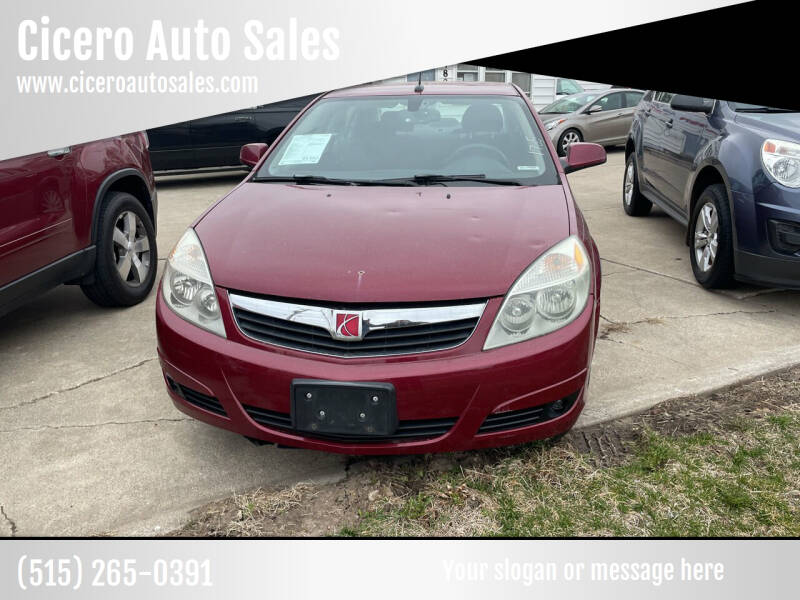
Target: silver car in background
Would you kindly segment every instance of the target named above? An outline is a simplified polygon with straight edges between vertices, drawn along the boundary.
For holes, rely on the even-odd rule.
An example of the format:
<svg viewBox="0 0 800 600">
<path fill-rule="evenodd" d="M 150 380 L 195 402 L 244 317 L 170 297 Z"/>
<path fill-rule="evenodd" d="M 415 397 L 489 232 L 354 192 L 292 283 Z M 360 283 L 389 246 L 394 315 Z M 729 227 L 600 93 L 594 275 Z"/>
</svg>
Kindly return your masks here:
<svg viewBox="0 0 800 600">
<path fill-rule="evenodd" d="M 584 92 L 563 97 L 537 111 L 560 156 L 565 156 L 568 146 L 576 142 L 593 142 L 607 146 L 611 146 L 625 143 L 632 123 L 635 108 L 643 96 L 644 91 L 632 89 L 612 89 L 608 90 Z"/>
</svg>

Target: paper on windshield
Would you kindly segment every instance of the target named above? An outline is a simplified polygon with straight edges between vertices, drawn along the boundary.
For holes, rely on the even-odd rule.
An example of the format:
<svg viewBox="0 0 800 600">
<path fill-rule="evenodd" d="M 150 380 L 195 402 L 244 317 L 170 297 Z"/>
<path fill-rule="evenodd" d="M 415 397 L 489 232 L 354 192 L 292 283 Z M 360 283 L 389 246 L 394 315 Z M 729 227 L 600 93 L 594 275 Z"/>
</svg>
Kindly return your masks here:
<svg viewBox="0 0 800 600">
<path fill-rule="evenodd" d="M 282 166 L 284 165 L 317 164 L 331 137 L 330 133 L 324 134 L 300 134 L 296 135 L 292 138 L 281 159 L 278 164 Z"/>
</svg>

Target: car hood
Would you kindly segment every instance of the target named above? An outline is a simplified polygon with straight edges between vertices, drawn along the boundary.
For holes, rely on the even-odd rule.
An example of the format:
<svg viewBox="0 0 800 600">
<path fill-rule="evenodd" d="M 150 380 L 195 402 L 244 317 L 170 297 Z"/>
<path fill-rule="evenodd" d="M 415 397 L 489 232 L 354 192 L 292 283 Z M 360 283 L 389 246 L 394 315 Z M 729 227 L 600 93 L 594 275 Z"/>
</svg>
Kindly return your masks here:
<svg viewBox="0 0 800 600">
<path fill-rule="evenodd" d="M 570 234 L 565 193 L 560 185 L 531 187 L 490 186 L 350 187 L 244 183 L 209 211 L 196 226 L 215 284 L 228 289 L 284 297 L 348 303 L 437 301 L 503 296 L 522 271 L 545 250 Z"/>
<path fill-rule="evenodd" d="M 791 141 L 796 141 L 800 140 L 800 113 L 738 113 L 736 116 L 736 122 L 741 125 L 759 129 L 763 131 L 767 136 L 774 135 L 780 136 L 784 139 Z"/>
</svg>

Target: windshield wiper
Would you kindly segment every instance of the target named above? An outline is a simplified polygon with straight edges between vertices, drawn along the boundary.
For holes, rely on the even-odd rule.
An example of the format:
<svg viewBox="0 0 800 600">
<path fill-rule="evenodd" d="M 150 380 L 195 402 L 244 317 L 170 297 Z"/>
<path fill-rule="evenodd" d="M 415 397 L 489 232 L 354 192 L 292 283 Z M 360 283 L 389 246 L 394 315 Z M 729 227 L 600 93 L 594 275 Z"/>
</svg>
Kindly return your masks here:
<svg viewBox="0 0 800 600">
<path fill-rule="evenodd" d="M 271 176 L 255 177 L 250 181 L 257 182 L 289 182 L 304 185 L 315 185 L 313 184 L 325 185 L 373 186 L 384 186 L 389 185 L 404 186 L 413 185 L 407 181 L 391 181 L 350 179 L 330 178 L 322 176 L 310 175 L 293 175 L 291 176 Z"/>
<path fill-rule="evenodd" d="M 515 180 L 487 178 L 485 174 L 446 175 L 444 174 L 416 174 L 409 178 L 403 178 L 380 180 L 385 183 L 412 182 L 418 185 L 428 185 L 436 183 L 441 183 L 463 181 L 472 181 L 482 183 L 498 185 L 509 185 L 518 186 L 523 184 Z"/>
<path fill-rule="evenodd" d="M 330 178 L 322 176 L 310 175 L 272 176 L 253 177 L 252 182 L 288 182 L 302 185 L 306 184 L 356 186 L 411 186 L 460 181 L 472 181 L 489 184 L 500 185 L 512 185 L 517 186 L 521 185 L 518 181 L 514 180 L 488 178 L 483 174 L 453 175 L 429 174 L 420 174 L 407 178 L 400 178 L 373 180 L 349 179 Z"/>
<path fill-rule="evenodd" d="M 749 108 L 737 108 L 735 112 L 746 113 L 794 113 L 799 111 L 788 109 L 784 109 L 769 107 L 755 107 Z"/>
</svg>

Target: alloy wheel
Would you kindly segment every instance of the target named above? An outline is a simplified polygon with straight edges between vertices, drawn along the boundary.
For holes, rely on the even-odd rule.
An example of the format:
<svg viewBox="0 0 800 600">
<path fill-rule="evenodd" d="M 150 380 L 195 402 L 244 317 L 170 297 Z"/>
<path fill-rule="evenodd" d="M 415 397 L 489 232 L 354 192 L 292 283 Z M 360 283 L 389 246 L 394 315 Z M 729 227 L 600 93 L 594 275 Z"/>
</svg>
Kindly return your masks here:
<svg viewBox="0 0 800 600">
<path fill-rule="evenodd" d="M 147 278 L 150 267 L 150 247 L 145 227 L 141 219 L 133 211 L 124 211 L 117 218 L 113 232 L 113 249 L 114 261 L 121 280 L 127 284 L 135 287 L 141 285 Z"/>
<path fill-rule="evenodd" d="M 562 148 L 565 153 L 571 144 L 576 143 L 580 141 L 580 137 L 575 131 L 569 131 L 563 135 L 562 142 Z"/>
<path fill-rule="evenodd" d="M 717 210 L 713 203 L 709 202 L 704 204 L 699 213 L 695 225 L 694 244 L 695 260 L 697 265 L 703 273 L 710 271 L 713 267 L 716 259 L 719 241 L 719 222 Z"/>
<path fill-rule="evenodd" d="M 630 206 L 633 198 L 634 178 L 634 167 L 632 159 L 627 167 L 625 172 L 624 187 L 624 200 L 626 205 Z"/>
</svg>

